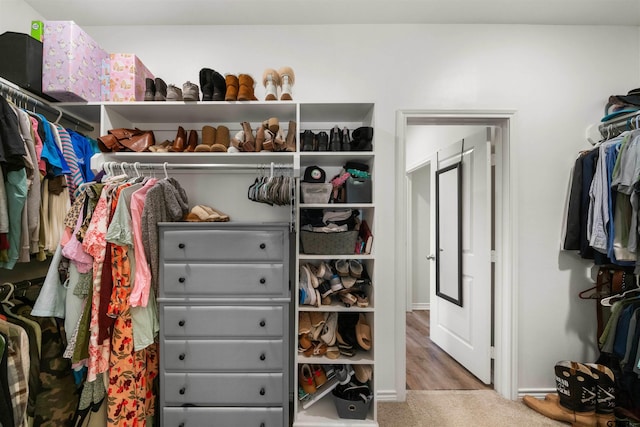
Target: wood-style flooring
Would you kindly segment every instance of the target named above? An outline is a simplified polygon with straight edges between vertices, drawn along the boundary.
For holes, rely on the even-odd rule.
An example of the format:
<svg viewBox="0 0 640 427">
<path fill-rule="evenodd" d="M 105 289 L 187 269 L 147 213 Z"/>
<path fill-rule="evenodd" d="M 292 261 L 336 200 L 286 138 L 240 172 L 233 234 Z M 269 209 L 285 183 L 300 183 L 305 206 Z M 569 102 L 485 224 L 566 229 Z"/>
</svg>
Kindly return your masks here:
<svg viewBox="0 0 640 427">
<path fill-rule="evenodd" d="M 414 311 L 406 314 L 406 360 L 407 376 L 406 380 L 407 390 L 475 390 L 489 389 L 493 388 L 484 384 L 430 340 L 429 311 Z"/>
</svg>

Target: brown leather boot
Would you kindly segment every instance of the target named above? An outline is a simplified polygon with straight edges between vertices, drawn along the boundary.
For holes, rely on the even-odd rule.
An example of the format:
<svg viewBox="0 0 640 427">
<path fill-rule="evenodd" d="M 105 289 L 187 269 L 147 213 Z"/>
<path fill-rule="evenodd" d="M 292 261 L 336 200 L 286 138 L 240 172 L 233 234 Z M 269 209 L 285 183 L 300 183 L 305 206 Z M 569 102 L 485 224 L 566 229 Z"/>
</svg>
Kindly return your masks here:
<svg viewBox="0 0 640 427">
<path fill-rule="evenodd" d="M 196 147 L 198 144 L 198 136 L 197 131 L 193 130 L 190 130 L 188 138 L 187 148 L 183 151 L 188 152 L 194 152 Z"/>
<path fill-rule="evenodd" d="M 294 121 L 289 121 L 289 125 L 285 142 L 285 151 L 290 152 L 296 152 L 296 143 L 295 138 L 297 130 L 297 123 Z"/>
<path fill-rule="evenodd" d="M 259 125 L 256 131 L 255 146 L 255 152 L 259 152 L 263 150 L 263 144 L 265 140 L 265 129 L 263 125 Z"/>
<path fill-rule="evenodd" d="M 239 80 L 237 76 L 231 74 L 225 75 L 226 89 L 225 101 L 234 101 L 238 100 L 239 84 Z"/>
<path fill-rule="evenodd" d="M 241 151 L 248 152 L 255 152 L 255 141 L 250 123 L 245 121 L 241 123 L 244 134 L 244 140 L 241 145 Z"/>
<path fill-rule="evenodd" d="M 245 74 L 239 74 L 238 78 L 239 80 L 239 88 L 237 100 L 240 101 L 246 101 L 257 100 L 254 94 L 254 87 L 255 83 L 253 78 L 249 75 Z"/>
<path fill-rule="evenodd" d="M 177 134 L 172 146 L 169 149 L 170 152 L 182 152 L 185 150 L 186 146 L 186 142 L 187 136 L 185 131 L 183 127 L 179 126 Z"/>
</svg>

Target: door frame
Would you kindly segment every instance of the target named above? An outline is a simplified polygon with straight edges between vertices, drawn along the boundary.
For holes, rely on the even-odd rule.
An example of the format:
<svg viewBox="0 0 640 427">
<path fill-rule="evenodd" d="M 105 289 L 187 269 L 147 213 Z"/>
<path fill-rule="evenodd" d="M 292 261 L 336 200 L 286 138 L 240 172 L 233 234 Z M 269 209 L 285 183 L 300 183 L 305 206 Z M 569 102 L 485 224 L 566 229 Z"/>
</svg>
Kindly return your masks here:
<svg viewBox="0 0 640 427">
<path fill-rule="evenodd" d="M 410 219 L 411 185 L 406 163 L 406 128 L 411 125 L 485 125 L 499 128 L 502 136 L 496 147 L 495 192 L 495 234 L 496 256 L 495 262 L 494 329 L 494 370 L 493 379 L 494 389 L 502 396 L 511 400 L 517 400 L 517 348 L 518 312 L 516 280 L 518 267 L 516 250 L 517 222 L 516 206 L 517 170 L 514 158 L 516 119 L 518 113 L 514 110 L 398 110 L 396 114 L 396 144 L 395 148 L 396 162 L 396 252 L 399 268 L 395 269 L 396 297 L 396 343 L 396 388 L 398 401 L 406 401 L 406 315 L 411 282 L 407 279 L 412 275 L 409 252 L 411 238 Z"/>
</svg>

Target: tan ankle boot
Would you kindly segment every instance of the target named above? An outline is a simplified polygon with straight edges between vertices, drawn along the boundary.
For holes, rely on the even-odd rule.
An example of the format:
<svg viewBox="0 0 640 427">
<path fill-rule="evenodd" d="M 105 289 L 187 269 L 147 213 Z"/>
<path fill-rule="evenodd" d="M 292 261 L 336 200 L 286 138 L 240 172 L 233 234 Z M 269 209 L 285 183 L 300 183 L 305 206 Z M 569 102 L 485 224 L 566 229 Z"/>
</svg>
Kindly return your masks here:
<svg viewBox="0 0 640 427">
<path fill-rule="evenodd" d="M 238 78 L 239 82 L 239 87 L 237 99 L 239 101 L 246 101 L 257 100 L 254 94 L 254 87 L 255 83 L 253 79 L 250 75 L 244 74 L 239 74 Z"/>
<path fill-rule="evenodd" d="M 231 74 L 225 75 L 226 86 L 226 90 L 225 101 L 234 101 L 238 100 L 239 84 L 239 80 L 237 76 Z"/>
</svg>

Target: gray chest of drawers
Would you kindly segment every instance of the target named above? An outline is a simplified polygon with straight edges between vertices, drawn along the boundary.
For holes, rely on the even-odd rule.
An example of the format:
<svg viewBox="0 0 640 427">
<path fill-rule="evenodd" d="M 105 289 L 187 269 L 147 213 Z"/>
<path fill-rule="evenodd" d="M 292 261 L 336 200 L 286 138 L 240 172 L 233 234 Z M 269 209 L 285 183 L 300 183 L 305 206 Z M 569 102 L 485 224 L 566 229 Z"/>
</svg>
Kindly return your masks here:
<svg viewBox="0 0 640 427">
<path fill-rule="evenodd" d="M 289 307 L 290 301 L 289 224 L 191 223 L 161 223 L 159 227 L 160 239 L 160 284 L 159 291 L 160 331 L 160 390 L 162 427 L 244 426 L 249 427 L 280 427 L 288 425 L 289 392 Z"/>
</svg>

